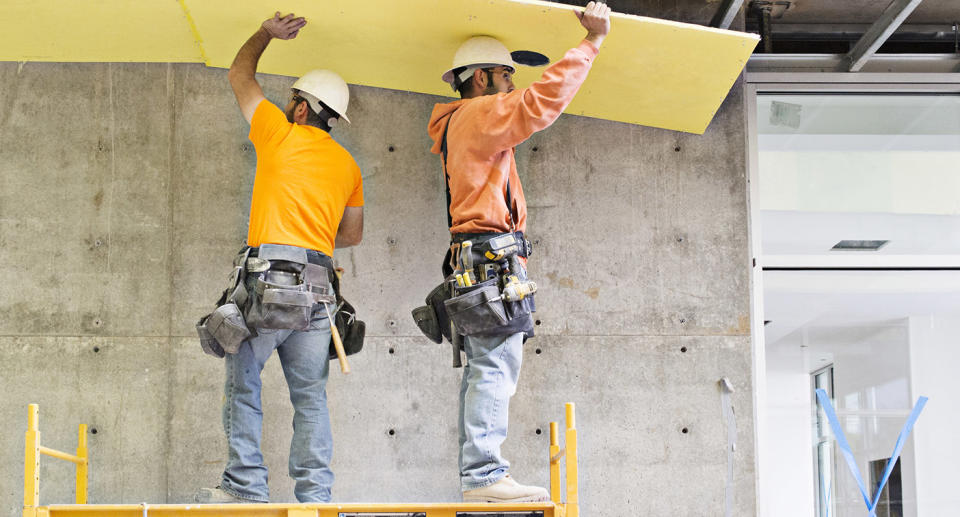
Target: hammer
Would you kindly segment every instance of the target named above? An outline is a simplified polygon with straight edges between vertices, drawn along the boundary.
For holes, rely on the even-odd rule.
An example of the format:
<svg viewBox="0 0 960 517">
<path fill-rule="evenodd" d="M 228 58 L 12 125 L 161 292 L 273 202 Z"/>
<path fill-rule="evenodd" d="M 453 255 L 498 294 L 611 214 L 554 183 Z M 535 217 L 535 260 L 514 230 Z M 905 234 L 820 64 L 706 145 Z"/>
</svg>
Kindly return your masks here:
<svg viewBox="0 0 960 517">
<path fill-rule="evenodd" d="M 351 371 L 343 345 L 342 340 L 333 318 L 326 303 L 323 303 L 327 315 L 331 331 L 331 335 L 340 365 L 341 371 L 345 374 L 349 374 Z M 342 277 L 343 269 L 338 267 L 334 270 L 338 278 Z"/>
<path fill-rule="evenodd" d="M 328 317 L 328 321 L 330 325 L 331 335 L 337 355 L 340 364 L 341 370 L 344 374 L 349 374 L 351 371 L 344 349 L 341 337 L 327 305 L 325 302 L 324 307 Z"/>
</svg>

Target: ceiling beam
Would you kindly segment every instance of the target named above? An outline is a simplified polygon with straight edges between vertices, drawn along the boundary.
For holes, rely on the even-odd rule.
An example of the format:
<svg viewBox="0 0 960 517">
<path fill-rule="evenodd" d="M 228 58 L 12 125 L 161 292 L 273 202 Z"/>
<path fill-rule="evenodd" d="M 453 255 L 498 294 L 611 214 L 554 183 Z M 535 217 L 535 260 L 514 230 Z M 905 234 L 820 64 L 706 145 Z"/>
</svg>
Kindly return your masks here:
<svg viewBox="0 0 960 517">
<path fill-rule="evenodd" d="M 880 47 L 923 0 L 893 0 L 880 17 L 867 31 L 843 59 L 839 67 L 840 71 L 853 72 L 859 71 L 864 65 L 876 52 Z"/>
<path fill-rule="evenodd" d="M 711 21 L 709 26 L 724 29 L 729 29 L 729 28 L 742 7 L 744 0 L 723 0 L 718 10 Z"/>
<path fill-rule="evenodd" d="M 823 74 L 829 75 L 834 82 L 862 81 L 866 79 L 863 74 L 851 74 L 844 72 L 837 72 L 845 54 L 763 54 L 757 53 L 750 57 L 746 68 L 747 74 L 768 73 L 806 73 L 812 76 L 827 77 Z M 872 77 L 882 74 L 904 74 L 908 75 L 927 74 L 934 74 L 938 76 L 934 82 L 942 82 L 954 84 L 960 89 L 960 75 L 954 72 L 960 72 L 960 54 L 878 54 L 866 64 L 862 70 L 867 76 Z M 923 79 L 917 78 L 921 82 L 930 82 L 929 78 Z"/>
</svg>

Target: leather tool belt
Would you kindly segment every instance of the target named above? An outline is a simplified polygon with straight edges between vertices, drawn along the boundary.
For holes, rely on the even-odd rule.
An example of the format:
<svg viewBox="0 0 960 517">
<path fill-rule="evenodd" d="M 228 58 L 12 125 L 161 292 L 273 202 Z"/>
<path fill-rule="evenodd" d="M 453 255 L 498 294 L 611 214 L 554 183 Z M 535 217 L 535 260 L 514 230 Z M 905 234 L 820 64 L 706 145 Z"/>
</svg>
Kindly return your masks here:
<svg viewBox="0 0 960 517">
<path fill-rule="evenodd" d="M 505 336 L 523 332 L 525 340 L 535 335 L 532 314 L 535 310 L 534 295 L 537 286 L 528 280 L 526 269 L 517 258 L 530 256 L 530 244 L 520 231 L 515 233 L 454 234 L 444 264 L 445 280 L 428 294 L 425 305 L 413 310 L 413 316 L 420 330 L 434 342 L 441 343 L 445 337 L 453 346 L 454 367 L 462 366 L 460 353 L 463 336 Z"/>
<path fill-rule="evenodd" d="M 336 322 L 348 354 L 361 350 L 365 327 L 362 321 L 357 320 L 353 307 L 339 296 L 339 284 L 330 257 L 316 251 L 287 245 L 264 244 L 258 248 L 244 247 L 236 257 L 228 285 L 212 313 L 201 318 L 197 325 L 202 349 L 211 356 L 222 357 L 227 353 L 236 353 L 244 340 L 256 335 L 256 329 L 277 329 L 308 330 L 316 312 L 327 313 L 320 304 L 335 304 Z"/>
</svg>

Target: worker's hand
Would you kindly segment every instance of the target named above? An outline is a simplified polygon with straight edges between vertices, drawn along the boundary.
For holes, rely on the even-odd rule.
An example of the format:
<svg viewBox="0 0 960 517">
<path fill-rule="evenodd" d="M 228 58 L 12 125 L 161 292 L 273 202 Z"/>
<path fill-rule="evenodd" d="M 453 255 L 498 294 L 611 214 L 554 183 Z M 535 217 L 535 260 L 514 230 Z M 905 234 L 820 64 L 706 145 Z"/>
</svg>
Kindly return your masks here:
<svg viewBox="0 0 960 517">
<path fill-rule="evenodd" d="M 610 22 L 609 17 L 611 10 L 604 1 L 591 1 L 586 6 L 584 12 L 574 11 L 581 24 L 588 32 L 586 39 L 599 48 L 610 29 Z"/>
<path fill-rule="evenodd" d="M 267 31 L 270 37 L 285 40 L 296 38 L 300 29 L 307 23 L 304 17 L 295 18 L 293 13 L 281 17 L 279 11 L 275 13 L 274 17 L 263 22 L 262 28 Z"/>
</svg>

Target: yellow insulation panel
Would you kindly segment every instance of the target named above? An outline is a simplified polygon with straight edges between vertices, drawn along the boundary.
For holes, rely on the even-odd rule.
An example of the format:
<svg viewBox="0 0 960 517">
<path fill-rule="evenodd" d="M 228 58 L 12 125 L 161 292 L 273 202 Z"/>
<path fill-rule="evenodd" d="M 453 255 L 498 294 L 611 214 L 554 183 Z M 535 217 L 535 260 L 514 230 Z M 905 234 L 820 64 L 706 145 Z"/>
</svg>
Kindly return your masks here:
<svg viewBox="0 0 960 517">
<path fill-rule="evenodd" d="M 538 50 L 556 61 L 586 34 L 573 13 L 573 6 L 530 0 L 335 0 L 320 2 L 310 0 L 276 1 L 274 9 L 306 16 L 308 24 L 295 41 L 274 41 L 261 62 L 261 72 L 297 76 L 315 67 L 336 70 L 350 83 L 448 96 L 454 93 L 440 79 L 460 43 L 474 34 L 498 37 L 512 50 Z M 702 134 L 739 75 L 759 39 L 754 35 L 627 15 L 614 14 L 611 31 L 584 86 L 568 109 L 568 113 Z M 207 0 L 184 0 L 200 33 L 209 66 L 228 67 L 240 45 L 269 13 L 259 0 L 234 0 L 229 3 Z M 522 67 L 514 82 L 523 87 L 538 78 L 541 69 Z"/>
<path fill-rule="evenodd" d="M 195 39 L 181 5 L 175 0 L 1 0 L 0 5 L 0 61 L 95 62 L 202 62 L 201 50 Z"/>
<path fill-rule="evenodd" d="M 260 72 L 296 76 L 314 68 L 328 68 L 341 74 L 349 83 L 453 97 L 450 87 L 440 80 L 460 43 L 472 35 L 489 35 L 499 38 L 512 50 L 535 50 L 557 60 L 585 35 L 570 6 L 533 0 L 280 0 L 271 3 L 260 0 L 55 0 L 44 2 L 7 0 L 0 5 L 0 61 L 100 61 L 205 62 L 209 66 L 227 68 L 241 45 L 273 11 L 292 12 L 307 18 L 308 24 L 294 41 L 273 41 L 261 60 Z M 743 68 L 759 38 L 755 35 L 614 13 L 611 31 L 588 78 L 567 113 L 702 134 Z M 521 67 L 514 80 L 520 87 L 535 81 L 542 69 Z"/>
</svg>

